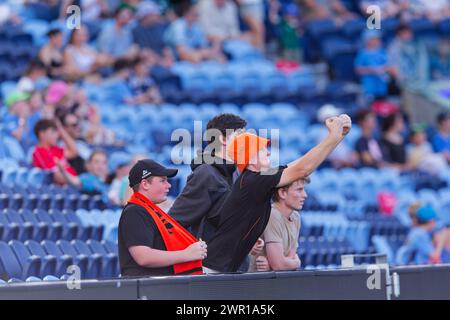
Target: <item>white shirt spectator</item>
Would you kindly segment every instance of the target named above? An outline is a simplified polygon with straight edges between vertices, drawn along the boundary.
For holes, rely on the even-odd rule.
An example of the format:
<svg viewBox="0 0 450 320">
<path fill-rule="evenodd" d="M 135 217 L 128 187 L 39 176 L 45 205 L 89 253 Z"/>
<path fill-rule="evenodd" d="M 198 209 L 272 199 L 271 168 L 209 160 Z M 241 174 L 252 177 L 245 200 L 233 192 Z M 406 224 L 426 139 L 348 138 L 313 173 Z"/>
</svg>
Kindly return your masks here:
<svg viewBox="0 0 450 320">
<path fill-rule="evenodd" d="M 238 14 L 236 6 L 233 1 L 225 0 L 223 6 L 218 6 L 215 0 L 200 0 L 199 6 L 200 24 L 202 28 L 206 32 L 208 36 L 217 37 L 223 39 L 233 38 L 239 36 L 239 27 Z"/>
</svg>

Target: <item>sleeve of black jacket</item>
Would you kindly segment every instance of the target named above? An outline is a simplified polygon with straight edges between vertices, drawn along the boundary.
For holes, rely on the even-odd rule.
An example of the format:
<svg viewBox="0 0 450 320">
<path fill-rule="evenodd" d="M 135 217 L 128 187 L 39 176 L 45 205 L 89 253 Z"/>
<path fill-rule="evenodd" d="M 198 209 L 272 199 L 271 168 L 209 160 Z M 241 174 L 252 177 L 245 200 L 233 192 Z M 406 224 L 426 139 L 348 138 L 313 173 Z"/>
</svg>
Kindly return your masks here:
<svg viewBox="0 0 450 320">
<path fill-rule="evenodd" d="M 185 228 L 189 228 L 200 223 L 202 218 L 208 213 L 212 205 L 209 193 L 209 183 L 210 175 L 208 172 L 208 166 L 203 165 L 199 167 L 188 177 L 186 185 L 180 195 L 176 199 L 173 205 L 169 211 L 170 215 Z"/>
</svg>

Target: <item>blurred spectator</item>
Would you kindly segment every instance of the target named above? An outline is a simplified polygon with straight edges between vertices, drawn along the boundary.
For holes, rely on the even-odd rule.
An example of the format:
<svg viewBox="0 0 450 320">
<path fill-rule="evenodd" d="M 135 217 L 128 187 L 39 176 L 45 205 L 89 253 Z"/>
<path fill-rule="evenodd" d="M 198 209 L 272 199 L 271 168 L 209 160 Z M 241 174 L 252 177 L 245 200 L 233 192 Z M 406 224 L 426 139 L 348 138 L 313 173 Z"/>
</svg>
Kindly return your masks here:
<svg viewBox="0 0 450 320">
<path fill-rule="evenodd" d="M 435 151 L 442 153 L 450 164 L 450 114 L 445 112 L 438 115 L 437 120 L 438 131 L 436 135 L 432 138 L 432 144 Z"/>
<path fill-rule="evenodd" d="M 436 52 L 431 56 L 430 67 L 430 71 L 432 79 L 437 80 L 446 79 L 450 78 L 450 39 L 441 39 L 438 45 Z"/>
<path fill-rule="evenodd" d="M 95 195 L 99 194 L 103 196 L 106 202 L 108 198 L 109 186 L 105 183 L 108 175 L 108 158 L 106 153 L 100 150 L 94 150 L 90 156 L 86 164 L 87 171 L 79 176 L 79 181 L 78 186 L 82 192 L 91 195 Z"/>
<path fill-rule="evenodd" d="M 24 149 L 26 150 L 35 144 L 37 140 L 33 131 L 34 125 L 39 119 L 40 116 L 38 112 L 32 112 L 31 110 L 30 103 L 31 93 L 13 92 L 6 97 L 5 104 L 9 109 L 2 121 L 4 129 L 3 130 L 4 133 L 13 137 L 19 141 Z"/>
<path fill-rule="evenodd" d="M 133 70 L 127 81 L 128 85 L 132 91 L 133 97 L 125 98 L 126 103 L 131 104 L 144 104 L 148 103 L 155 104 L 159 105 L 162 101 L 161 96 L 155 82 L 150 75 L 150 66 L 144 59 L 140 59 L 134 62 Z"/>
<path fill-rule="evenodd" d="M 69 44 L 66 48 L 64 54 L 64 61 L 66 78 L 73 79 L 78 79 L 88 75 L 97 70 L 98 68 L 109 65 L 114 61 L 109 55 L 99 53 L 94 49 L 88 45 L 88 32 L 86 27 L 83 26 L 79 29 L 73 29 L 70 37 Z"/>
<path fill-rule="evenodd" d="M 51 29 L 47 34 L 49 40 L 47 44 L 41 48 L 39 53 L 39 57 L 46 67 L 48 72 L 47 75 L 52 78 L 58 78 L 63 76 L 64 72 L 64 59 L 62 47 L 63 47 L 63 35 L 60 29 Z"/>
<path fill-rule="evenodd" d="M 85 165 L 85 161 L 89 158 L 92 152 L 90 147 L 83 138 L 81 129 L 80 120 L 76 115 L 61 109 L 60 108 L 61 112 L 57 116 L 61 122 L 64 128 L 73 140 L 75 141 L 79 155 L 74 158 L 69 160 L 69 162 L 74 169 L 80 174 L 86 171 Z"/>
<path fill-rule="evenodd" d="M 80 120 L 83 132 L 83 136 L 89 145 L 98 146 L 120 146 L 123 144 L 116 139 L 114 131 L 104 126 L 101 122 L 101 117 L 97 107 L 90 102 L 87 97 L 85 92 L 75 86 L 72 93 L 72 102 L 70 110 L 73 110 L 74 114 L 77 115 Z"/>
<path fill-rule="evenodd" d="M 298 7 L 293 2 L 283 8 L 283 16 L 281 20 L 279 25 L 280 33 L 280 38 L 282 54 L 283 58 L 289 60 L 298 61 L 302 60 L 302 55 L 300 49 L 300 40 L 299 27 L 300 29 L 299 12 Z"/>
<path fill-rule="evenodd" d="M 437 175 L 443 171 L 447 169 L 447 162 L 444 156 L 438 153 L 434 153 L 433 149 L 431 145 L 427 140 L 427 136 L 425 132 L 425 127 L 421 125 L 417 125 L 412 128 L 410 137 L 411 145 L 407 147 L 408 161 L 412 169 L 419 170 L 428 173 L 432 175 Z"/>
<path fill-rule="evenodd" d="M 416 41 L 412 30 L 408 25 L 402 25 L 397 28 L 395 37 L 388 48 L 388 53 L 389 63 L 393 68 L 392 73 L 399 87 L 404 87 L 415 82 L 425 82 L 428 78 L 428 56 L 427 51 L 423 43 Z"/>
<path fill-rule="evenodd" d="M 447 0 L 409 0 L 409 8 L 412 13 L 417 16 L 422 16 L 427 18 L 433 21 L 438 21 L 450 17 L 450 2 Z"/>
<path fill-rule="evenodd" d="M 133 39 L 130 22 L 133 20 L 134 13 L 129 6 L 121 6 L 114 12 L 114 22 L 110 23 L 105 23 L 98 37 L 97 42 L 99 51 L 113 56 L 114 58 L 125 57 L 132 59 L 136 57 L 138 53 L 138 48 L 133 45 Z"/>
<path fill-rule="evenodd" d="M 352 146 L 349 146 L 345 139 L 342 143 L 337 146 L 327 159 L 331 164 L 334 168 L 338 169 L 346 167 L 353 167 L 357 164 L 358 160 L 357 155 Z M 344 112 L 340 109 L 331 104 L 326 104 L 319 109 L 317 113 L 317 120 L 321 123 L 325 123 L 326 119 L 336 116 L 338 116 Z M 316 143 L 318 143 L 324 139 L 328 133 L 328 131 L 324 126 L 319 129 L 321 130 L 317 137 Z"/>
<path fill-rule="evenodd" d="M 16 25 L 21 23 L 21 18 L 15 13 L 11 10 L 11 8 L 8 3 L 1 3 L 0 6 L 0 27 L 4 27 L 2 26 L 10 23 L 15 24 L 17 24 Z"/>
<path fill-rule="evenodd" d="M 199 5 L 199 21 L 202 28 L 205 32 L 208 38 L 211 43 L 221 43 L 225 40 L 239 37 L 240 33 L 237 7 L 234 2 L 230 0 L 200 0 Z"/>
<path fill-rule="evenodd" d="M 371 6 L 376 6 L 380 8 L 382 17 L 388 18 L 396 16 L 400 14 L 402 10 L 406 10 L 408 7 L 408 3 L 403 0 L 394 0 L 396 1 L 390 0 L 361 0 L 360 3 L 360 8 L 363 15 L 372 14 L 372 11 L 368 12 L 368 8 Z"/>
<path fill-rule="evenodd" d="M 254 47 L 262 51 L 264 50 L 265 29 L 264 26 L 264 5 L 263 0 L 237 0 L 242 18 L 248 26 L 250 31 L 251 41 Z"/>
<path fill-rule="evenodd" d="M 409 257 L 403 263 L 414 262 L 417 264 L 440 263 L 446 263 L 450 262 L 450 229 L 442 229 L 440 230 L 436 228 L 437 215 L 435 210 L 430 206 L 422 206 L 419 204 L 415 204 L 410 207 L 409 212 L 413 226 L 408 235 L 405 245 L 407 248 L 406 253 Z"/>
<path fill-rule="evenodd" d="M 70 88 L 64 81 L 58 80 L 50 84 L 46 91 L 45 100 L 45 105 L 42 114 L 43 118 L 53 119 L 57 108 L 62 108 L 68 111 L 72 111 L 71 108 L 73 103 L 73 99 L 70 93 Z"/>
<path fill-rule="evenodd" d="M 250 271 L 268 271 L 261 268 L 261 263 L 263 268 L 266 266 L 263 263 L 266 258 L 269 265 L 269 270 L 280 271 L 295 270 L 300 268 L 301 262 L 297 253 L 300 230 L 301 223 L 299 213 L 302 208 L 307 197 L 305 189 L 306 184 L 310 182 L 309 178 L 306 179 L 296 181 L 289 185 L 277 189 L 274 194 L 272 208 L 270 218 L 266 228 L 262 236 L 265 244 L 262 254 L 251 258 Z"/>
<path fill-rule="evenodd" d="M 348 10 L 343 4 L 341 0 L 300 0 L 301 10 L 302 17 L 307 21 L 325 19 L 334 19 L 337 23 L 341 23 L 346 20 L 356 18 L 356 15 Z"/>
<path fill-rule="evenodd" d="M 135 43 L 142 49 L 150 51 L 155 57 L 157 62 L 166 67 L 171 67 L 173 60 L 173 56 L 170 50 L 166 45 L 164 41 L 164 34 L 168 26 L 167 22 L 162 19 L 160 8 L 151 1 L 149 2 L 143 2 L 139 5 L 136 17 L 137 17 L 139 23 L 132 31 L 134 43 Z"/>
<path fill-rule="evenodd" d="M 365 47 L 358 52 L 355 63 L 356 72 L 361 77 L 361 81 L 364 93 L 375 98 L 380 98 L 388 95 L 388 87 L 390 79 L 389 72 L 393 70 L 388 63 L 388 57 L 382 46 L 381 35 L 378 30 L 366 30 L 363 37 Z"/>
<path fill-rule="evenodd" d="M 59 0 L 42 0 L 40 1 L 20 1 L 26 6 L 26 10 L 30 13 L 33 18 L 49 22 L 57 20 L 62 10 L 61 4 Z M 65 10 L 61 17 L 66 17 L 66 13 Z"/>
<path fill-rule="evenodd" d="M 44 64 L 38 59 L 31 61 L 27 69 L 24 74 L 20 79 L 17 85 L 17 90 L 23 92 L 28 92 L 30 93 L 36 90 L 36 83 L 42 78 L 46 77 L 46 68 Z"/>
<path fill-rule="evenodd" d="M 128 158 L 117 164 L 117 167 L 112 168 L 113 173 L 110 177 L 110 187 L 108 195 L 110 200 L 116 205 L 121 206 L 125 204 L 127 199 L 125 199 L 128 187 L 129 189 L 128 182 L 128 175 L 131 168 L 130 162 L 132 160 Z"/>
<path fill-rule="evenodd" d="M 375 114 L 369 109 L 364 109 L 359 111 L 356 117 L 357 123 L 361 127 L 362 131 L 362 135 L 356 142 L 355 146 L 355 150 L 358 154 L 359 160 L 360 165 L 367 167 L 373 167 L 377 168 L 381 166 L 383 162 L 383 157 L 382 153 L 381 148 L 377 140 L 374 136 L 374 133 L 377 128 L 377 120 Z"/>
<path fill-rule="evenodd" d="M 216 43 L 209 47 L 207 39 L 203 31 L 197 21 L 198 19 L 198 12 L 196 6 L 192 5 L 187 5 L 182 7 L 182 16 L 173 22 L 171 24 L 166 33 L 166 40 L 171 45 L 179 59 L 197 63 L 206 60 L 213 60 L 224 61 L 225 59 L 221 51 L 221 47 Z"/>
<path fill-rule="evenodd" d="M 68 6 L 76 4 L 79 5 L 82 13 L 81 18 L 84 23 L 98 23 L 98 21 L 102 16 L 106 16 L 108 13 L 108 4 L 112 1 L 106 0 L 63 0 L 62 9 L 60 15 L 60 19 L 64 19 L 66 16 L 66 11 Z"/>
<path fill-rule="evenodd" d="M 401 113 L 397 113 L 388 116 L 384 120 L 382 126 L 382 137 L 380 141 L 380 145 L 382 150 L 384 162 L 390 167 L 400 170 L 408 170 L 406 150 L 406 144 L 402 135 L 405 129 L 404 119 Z"/>
<path fill-rule="evenodd" d="M 68 158 L 76 157 L 78 154 L 75 142 L 70 137 L 64 130 L 59 122 L 46 119 L 42 119 L 35 124 L 34 131 L 38 139 L 38 143 L 32 155 L 34 166 L 44 170 L 48 170 L 53 172 L 53 181 L 57 184 L 63 185 L 68 183 L 67 176 L 75 177 L 77 174 L 74 168 L 69 165 Z M 57 143 L 60 136 L 64 143 L 64 148 L 59 147 Z"/>
</svg>

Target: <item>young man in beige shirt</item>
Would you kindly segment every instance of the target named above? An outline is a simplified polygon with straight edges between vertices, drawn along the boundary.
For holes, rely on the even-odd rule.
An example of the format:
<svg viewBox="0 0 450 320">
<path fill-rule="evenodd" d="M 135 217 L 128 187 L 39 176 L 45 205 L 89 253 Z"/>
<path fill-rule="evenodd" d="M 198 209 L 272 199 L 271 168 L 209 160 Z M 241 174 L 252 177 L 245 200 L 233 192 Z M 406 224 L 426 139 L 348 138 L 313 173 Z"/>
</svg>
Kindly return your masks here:
<svg viewBox="0 0 450 320">
<path fill-rule="evenodd" d="M 295 270 L 300 267 L 301 262 L 297 254 L 298 242 L 301 224 L 299 214 L 307 197 L 305 189 L 305 185 L 310 182 L 309 177 L 295 181 L 291 184 L 277 189 L 273 197 L 273 201 L 270 219 L 262 237 L 265 243 L 264 249 L 260 255 L 256 256 L 252 256 L 249 272 L 262 271 L 268 271 L 272 270 L 276 271 Z"/>
</svg>

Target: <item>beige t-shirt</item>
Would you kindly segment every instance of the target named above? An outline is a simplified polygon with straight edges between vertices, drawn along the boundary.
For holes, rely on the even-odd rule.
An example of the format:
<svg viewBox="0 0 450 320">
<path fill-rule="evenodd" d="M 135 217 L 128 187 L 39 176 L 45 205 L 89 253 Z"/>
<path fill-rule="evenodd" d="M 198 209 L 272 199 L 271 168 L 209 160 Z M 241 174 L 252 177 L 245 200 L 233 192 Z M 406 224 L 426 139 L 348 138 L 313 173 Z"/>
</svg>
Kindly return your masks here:
<svg viewBox="0 0 450 320">
<path fill-rule="evenodd" d="M 289 218 L 289 219 L 282 215 L 276 207 L 272 205 L 271 215 L 267 226 L 261 238 L 265 241 L 265 245 L 261 255 L 267 257 L 266 246 L 269 243 L 281 243 L 283 248 L 283 252 L 286 257 L 291 250 L 297 251 L 299 234 L 301 225 L 299 214 L 298 212 L 294 211 Z M 256 266 L 255 262 L 257 257 L 251 255 L 249 272 L 256 272 Z"/>
</svg>

